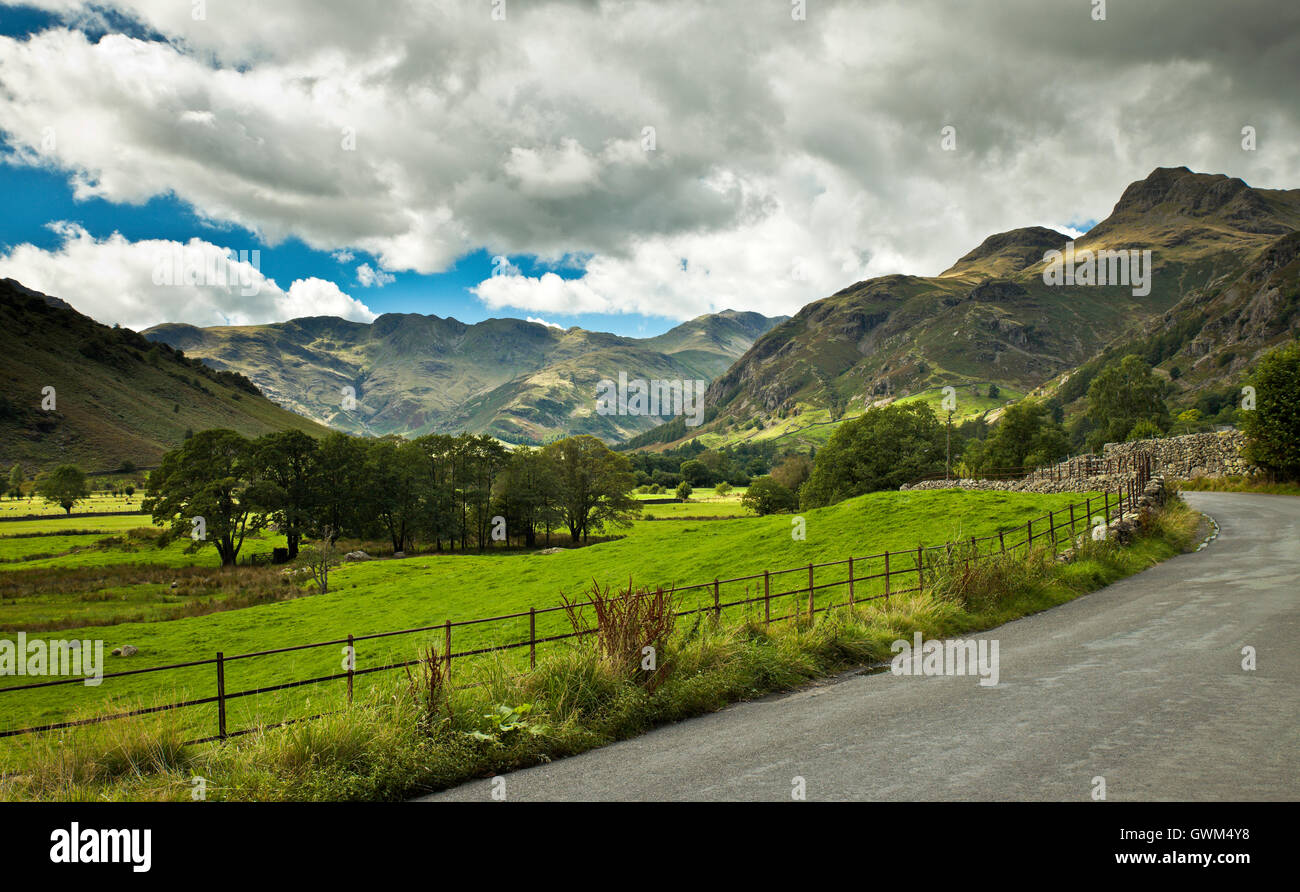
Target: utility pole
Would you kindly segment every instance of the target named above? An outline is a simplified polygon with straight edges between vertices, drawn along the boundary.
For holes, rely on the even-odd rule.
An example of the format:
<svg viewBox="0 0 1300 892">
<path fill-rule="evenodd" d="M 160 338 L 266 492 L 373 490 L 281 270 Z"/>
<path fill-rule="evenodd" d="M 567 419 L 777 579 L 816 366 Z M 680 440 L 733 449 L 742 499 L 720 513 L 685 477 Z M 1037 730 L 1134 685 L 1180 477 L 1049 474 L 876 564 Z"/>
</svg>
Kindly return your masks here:
<svg viewBox="0 0 1300 892">
<path fill-rule="evenodd" d="M 951 425 L 953 410 L 949 409 L 947 413 L 946 446 L 945 471 L 945 483 L 949 482 L 950 467 Z"/>
</svg>

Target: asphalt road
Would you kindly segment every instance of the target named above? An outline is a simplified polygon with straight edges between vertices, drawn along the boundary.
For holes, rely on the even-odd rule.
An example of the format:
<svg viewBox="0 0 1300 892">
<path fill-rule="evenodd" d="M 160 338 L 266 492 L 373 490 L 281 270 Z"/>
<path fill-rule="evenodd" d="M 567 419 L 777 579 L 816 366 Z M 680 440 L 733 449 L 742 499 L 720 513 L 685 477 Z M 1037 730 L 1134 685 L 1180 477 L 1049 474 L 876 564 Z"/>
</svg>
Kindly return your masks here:
<svg viewBox="0 0 1300 892">
<path fill-rule="evenodd" d="M 1083 800 L 1091 797 L 1094 777 L 1104 777 L 1108 800 L 1300 800 L 1300 498 L 1189 492 L 1187 501 L 1219 522 L 1220 535 L 1206 546 L 1075 601 L 976 636 L 999 640 L 1000 683 L 982 688 L 975 677 L 896 677 L 890 674 L 851 674 L 802 690 L 742 704 L 564 760 L 505 775 L 506 800 L 790 800 L 795 777 L 804 778 L 807 799 L 871 801 L 928 800 Z M 489 781 L 476 781 L 426 798 L 432 800 L 490 800 Z M 1241 668 L 1245 645 L 1258 654 L 1254 672 Z"/>
</svg>

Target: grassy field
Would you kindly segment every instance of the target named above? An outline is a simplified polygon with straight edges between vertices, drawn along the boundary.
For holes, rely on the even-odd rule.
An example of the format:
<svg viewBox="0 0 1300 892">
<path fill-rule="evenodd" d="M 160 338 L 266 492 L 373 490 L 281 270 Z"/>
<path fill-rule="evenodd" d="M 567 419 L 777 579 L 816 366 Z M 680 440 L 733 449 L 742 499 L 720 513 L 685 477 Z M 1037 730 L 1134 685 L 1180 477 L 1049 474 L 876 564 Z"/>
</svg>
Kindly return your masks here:
<svg viewBox="0 0 1300 892">
<path fill-rule="evenodd" d="M 81 514 L 97 512 L 112 512 L 139 511 L 143 498 L 143 493 L 138 491 L 130 496 L 114 496 L 102 493 L 95 493 L 89 498 L 79 502 L 74 506 L 71 517 L 75 517 Z M 64 517 L 65 513 L 64 509 L 56 503 L 47 502 L 40 497 L 29 496 L 19 499 L 8 499 L 0 500 L 0 520 L 31 515 L 52 516 Z M 5 526 L 0 525 L 0 535 L 4 535 L 7 531 Z"/>
<path fill-rule="evenodd" d="M 141 648 L 131 659 L 106 657 L 109 672 L 211 657 L 218 649 L 229 655 L 344 637 L 558 606 L 563 595 L 581 599 L 591 583 L 677 586 L 780 569 L 987 534 L 1012 528 L 1080 496 L 954 491 L 881 492 L 803 514 L 807 539 L 792 539 L 792 516 L 781 515 L 720 521 L 638 521 L 623 539 L 546 554 L 431 555 L 346 565 L 333 573 L 330 593 L 167 622 L 124 623 L 107 628 L 62 631 L 58 638 L 104 639 L 106 650 L 127 643 Z M 55 721 L 103 707 L 110 698 L 118 704 L 165 701 L 186 694 L 210 696 L 214 688 L 214 668 L 205 667 L 107 680 L 100 688 L 72 685 L 18 693 L 4 697 L 6 725 Z M 331 646 L 239 661 L 226 665 L 226 687 L 232 691 L 339 672 L 340 648 Z M 241 727 L 259 718 L 337 704 L 343 692 L 338 684 L 237 699 L 229 705 L 229 726 Z M 441 630 L 361 642 L 356 650 L 359 669 L 413 656 L 420 644 L 441 640 Z M 455 628 L 452 648 L 457 651 L 528 639 L 528 615 L 506 622 Z M 773 599 L 773 615 L 807 605 L 805 569 L 772 579 L 772 594 L 794 590 L 794 595 Z M 570 630 L 562 610 L 537 616 L 538 637 Z M 720 586 L 722 601 L 755 595 L 762 580 Z M 214 709 L 200 707 L 186 711 L 195 728 L 215 728 Z M 818 592 L 817 605 L 845 600 L 842 587 Z M 684 603 L 706 603 L 713 593 L 699 590 L 680 594 Z M 843 569 L 820 570 L 819 583 L 842 578 Z M 516 666 L 527 654 L 516 650 Z M 863 582 L 859 598 L 871 591 Z"/>
<path fill-rule="evenodd" d="M 567 756 L 735 702 L 802 685 L 811 679 L 889 658 L 891 641 L 918 633 L 929 639 L 961 635 L 1063 603 L 1189 548 L 1199 517 L 1176 502 L 1127 547 L 1085 539 L 1071 562 L 1060 564 L 1049 551 L 992 557 L 970 570 L 961 563 L 931 568 L 925 593 L 905 593 L 769 627 L 752 617 L 724 615 L 723 623 L 679 621 L 660 651 L 662 674 L 654 687 L 619 659 L 603 658 L 588 638 L 542 654 L 535 670 L 519 673 L 504 662 L 487 660 L 454 670 L 449 681 L 430 662 L 411 676 L 375 676 L 358 691 L 356 704 L 312 721 L 208 746 L 184 745 L 191 731 L 171 712 L 96 726 L 65 738 L 46 735 L 30 738 L 11 774 L 0 776 L 0 800 L 188 799 L 194 775 L 207 779 L 207 797 L 219 800 L 398 800 L 422 792 Z M 330 705 L 319 697 L 309 705 L 315 710 Z"/>
</svg>

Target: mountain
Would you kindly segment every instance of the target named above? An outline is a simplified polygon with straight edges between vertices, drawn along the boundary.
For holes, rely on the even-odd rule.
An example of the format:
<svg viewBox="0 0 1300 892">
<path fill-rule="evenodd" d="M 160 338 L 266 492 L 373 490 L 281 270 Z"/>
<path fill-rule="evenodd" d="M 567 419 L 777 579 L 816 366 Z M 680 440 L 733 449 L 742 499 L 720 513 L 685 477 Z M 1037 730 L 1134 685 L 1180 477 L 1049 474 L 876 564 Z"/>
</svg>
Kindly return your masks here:
<svg viewBox="0 0 1300 892">
<path fill-rule="evenodd" d="M 878 402 L 901 398 L 937 400 L 943 386 L 958 387 L 958 413 L 986 409 L 990 383 L 1006 397 L 1029 392 L 1052 393 L 1071 372 L 1108 352 L 1136 346 L 1150 352 L 1174 381 L 1175 402 L 1205 388 L 1224 387 L 1254 356 L 1295 329 L 1295 231 L 1300 228 L 1300 190 L 1256 190 L 1235 177 L 1194 173 L 1185 167 L 1157 169 L 1125 190 L 1109 216 L 1075 241 L 1075 252 L 1124 249 L 1151 250 L 1150 293 L 1125 285 L 1049 285 L 1044 282 L 1045 252 L 1062 249 L 1069 237 L 1041 226 L 994 234 L 937 277 L 890 275 L 859 282 L 807 306 L 763 336 L 708 389 L 708 422 L 689 433 L 707 443 L 789 435 L 825 437 L 827 425 Z"/>
<path fill-rule="evenodd" d="M 10 278 L 0 280 L 0 468 L 20 463 L 26 473 L 70 462 L 88 471 L 111 470 L 128 461 L 138 467 L 153 467 L 164 452 L 182 441 L 186 431 L 225 426 L 250 436 L 291 428 L 319 436 L 327 429 L 268 401 L 249 380 L 230 372 L 220 372 L 131 330 L 107 327 L 79 313 L 63 300 L 28 289 Z M 47 388 L 53 388 L 53 408 L 44 410 Z"/>
<path fill-rule="evenodd" d="M 146 338 L 181 349 L 216 369 L 247 375 L 272 401 L 324 424 L 356 433 L 418 435 L 429 432 L 467 430 L 491 434 L 509 442 L 538 443 L 565 434 L 590 433 L 615 442 L 660 423 L 658 417 L 596 415 L 597 382 L 625 373 L 629 379 L 713 379 L 727 369 L 760 336 L 783 320 L 729 310 L 692 319 L 655 338 L 635 339 L 573 327 L 566 330 L 516 319 L 489 319 L 472 325 L 431 315 L 384 314 L 368 325 L 330 317 L 309 317 L 276 324 L 201 328 L 183 324 L 163 324 L 146 330 Z M 345 387 L 356 400 L 345 406 Z"/>
</svg>

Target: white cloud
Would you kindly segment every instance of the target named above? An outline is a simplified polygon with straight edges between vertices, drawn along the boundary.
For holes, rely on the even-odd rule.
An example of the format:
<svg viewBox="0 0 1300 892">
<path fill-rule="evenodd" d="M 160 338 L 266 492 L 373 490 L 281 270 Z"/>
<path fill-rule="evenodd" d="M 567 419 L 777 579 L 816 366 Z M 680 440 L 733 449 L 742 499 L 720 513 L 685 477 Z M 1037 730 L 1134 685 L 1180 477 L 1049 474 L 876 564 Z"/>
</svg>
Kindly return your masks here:
<svg viewBox="0 0 1300 892">
<path fill-rule="evenodd" d="M 363 287 L 382 287 L 395 281 L 395 276 L 382 269 L 372 269 L 369 264 L 363 263 L 356 268 L 357 282 Z"/>
<path fill-rule="evenodd" d="M 527 322 L 539 324 L 549 327 L 563 330 L 564 326 L 539 317 L 533 317 L 531 316 L 526 319 Z"/>
<path fill-rule="evenodd" d="M 32 289 L 63 298 L 80 311 L 103 323 L 141 329 L 162 321 L 158 307 L 167 307 L 165 320 L 200 325 L 239 325 L 264 323 L 305 316 L 332 315 L 358 321 L 371 321 L 377 316 L 363 304 L 340 290 L 335 283 L 312 277 L 292 281 L 287 291 L 258 270 L 259 255 L 251 249 L 232 249 L 197 239 L 184 243 L 168 240 L 127 241 L 119 232 L 98 240 L 78 224 L 59 222 L 50 226 L 63 240 L 52 250 L 22 243 L 0 257 L 0 275 L 16 279 Z"/>
<path fill-rule="evenodd" d="M 274 243 L 292 235 L 323 251 L 368 252 L 377 271 L 443 272 L 465 253 L 590 257 L 579 280 L 508 275 L 478 285 L 484 303 L 546 312 L 639 311 L 684 318 L 727 305 L 788 313 L 863 276 L 889 272 L 938 273 L 992 233 L 1041 221 L 1103 219 L 1124 187 L 1157 166 L 1181 165 L 1239 176 L 1260 187 L 1293 187 L 1300 164 L 1300 124 L 1293 113 L 1300 6 L 1245 0 L 1232 4 L 1163 0 L 1126 5 L 1123 19 L 1095 24 L 1077 4 L 1011 0 L 991 5 L 945 0 L 813 4 L 806 22 L 756 13 L 750 2 L 511 3 L 508 23 L 492 22 L 487 4 L 448 0 L 373 4 L 362 17 L 346 0 L 285 0 L 256 8 L 256 27 L 224 4 L 210 4 L 201 23 L 177 0 L 34 0 L 75 20 L 120 10 L 168 39 L 154 43 L 111 34 L 93 43 L 73 28 L 54 28 L 25 39 L 0 38 L 0 128 L 18 160 L 67 172 L 79 196 L 133 203 L 172 193 L 211 220 L 244 226 Z M 1259 128 L 1259 151 L 1241 151 L 1242 124 Z M 956 127 L 957 151 L 940 149 L 940 128 Z M 641 142 L 645 127 L 654 127 L 653 151 Z"/>
</svg>

